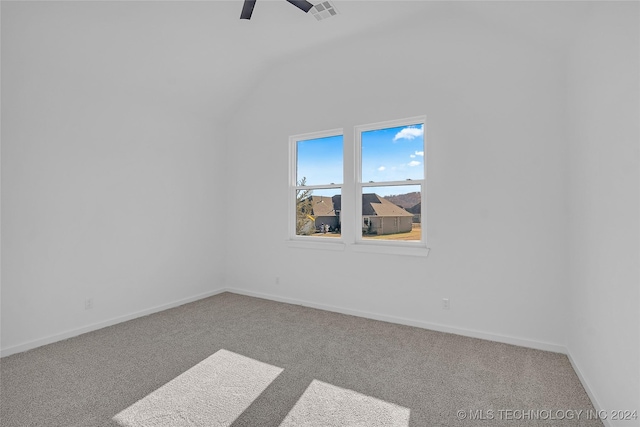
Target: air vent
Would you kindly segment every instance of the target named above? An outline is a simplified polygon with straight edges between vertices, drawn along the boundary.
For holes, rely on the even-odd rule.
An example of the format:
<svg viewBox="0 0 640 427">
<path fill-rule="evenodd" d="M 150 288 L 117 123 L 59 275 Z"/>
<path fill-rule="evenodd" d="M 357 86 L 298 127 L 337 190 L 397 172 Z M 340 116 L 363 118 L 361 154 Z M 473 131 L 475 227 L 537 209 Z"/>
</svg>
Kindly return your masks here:
<svg viewBox="0 0 640 427">
<path fill-rule="evenodd" d="M 314 6 L 311 10 L 314 17 L 318 20 L 322 20 L 336 15 L 337 11 L 334 5 L 329 1 L 322 1 Z"/>
</svg>

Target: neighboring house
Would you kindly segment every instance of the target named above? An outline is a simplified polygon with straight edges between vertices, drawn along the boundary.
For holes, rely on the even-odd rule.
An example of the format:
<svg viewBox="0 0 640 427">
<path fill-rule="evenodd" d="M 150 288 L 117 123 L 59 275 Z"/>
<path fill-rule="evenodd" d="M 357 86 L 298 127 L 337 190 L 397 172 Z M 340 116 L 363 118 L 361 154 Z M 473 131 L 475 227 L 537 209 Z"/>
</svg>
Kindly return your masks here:
<svg viewBox="0 0 640 427">
<path fill-rule="evenodd" d="M 319 229 L 322 224 L 327 225 L 327 223 L 332 231 L 338 227 L 339 223 L 339 212 L 336 212 L 333 199 L 341 196 L 335 196 L 331 197 L 325 196 L 311 196 L 311 203 L 312 215 L 315 219 L 315 228 Z"/>
<path fill-rule="evenodd" d="M 421 223 L 421 202 L 409 208 L 407 208 L 407 211 L 413 214 L 413 222 L 416 223 Z"/>
<path fill-rule="evenodd" d="M 363 220 L 363 231 L 369 234 L 374 234 L 381 235 L 408 232 L 412 231 L 413 214 L 385 199 L 373 193 L 363 194 L 362 212 Z"/>
<path fill-rule="evenodd" d="M 406 232 L 410 232 L 412 228 L 412 224 L 413 214 L 385 199 L 373 193 L 363 194 L 363 209 L 362 213 L 363 221 L 363 231 L 369 234 L 392 234 Z M 304 201 L 310 201 L 310 206 L 311 210 L 308 227 L 314 227 L 315 230 L 319 230 L 322 224 L 329 224 L 332 231 L 340 227 L 341 196 L 337 195 L 332 197 L 324 196 L 311 196 Z"/>
<path fill-rule="evenodd" d="M 339 228 L 340 221 L 339 216 L 339 210 L 335 211 L 333 199 L 340 196 L 331 197 L 325 196 L 310 196 L 298 202 L 297 224 L 298 234 L 308 235 L 321 231 L 321 226 L 329 224 L 331 232 Z"/>
</svg>

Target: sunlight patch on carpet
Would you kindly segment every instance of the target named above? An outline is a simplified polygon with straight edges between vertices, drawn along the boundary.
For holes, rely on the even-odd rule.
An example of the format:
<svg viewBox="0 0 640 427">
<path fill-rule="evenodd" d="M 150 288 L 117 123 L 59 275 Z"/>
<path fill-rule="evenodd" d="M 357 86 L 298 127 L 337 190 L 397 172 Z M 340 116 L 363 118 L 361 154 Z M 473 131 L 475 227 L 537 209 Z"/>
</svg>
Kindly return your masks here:
<svg viewBox="0 0 640 427">
<path fill-rule="evenodd" d="M 285 418 L 279 427 L 325 427 L 329 426 L 372 427 L 382 426 L 389 427 L 405 427 L 409 426 L 410 409 L 353 391 L 316 380 L 313 380 L 298 401 Z"/>
<path fill-rule="evenodd" d="M 112 419 L 124 427 L 164 427 L 209 426 L 223 427 L 230 426 L 269 385 L 284 370 L 277 367 L 222 349 L 119 413 Z"/>
</svg>

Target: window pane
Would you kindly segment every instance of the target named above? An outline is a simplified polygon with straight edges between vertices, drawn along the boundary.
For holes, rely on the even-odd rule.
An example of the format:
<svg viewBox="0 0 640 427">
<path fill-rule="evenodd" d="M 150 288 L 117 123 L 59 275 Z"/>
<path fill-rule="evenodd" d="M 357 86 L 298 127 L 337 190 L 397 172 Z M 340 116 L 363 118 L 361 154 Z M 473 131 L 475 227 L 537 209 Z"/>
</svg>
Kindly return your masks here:
<svg viewBox="0 0 640 427">
<path fill-rule="evenodd" d="M 362 182 L 403 181 L 407 179 L 420 180 L 424 178 L 424 127 L 422 123 L 414 125 L 404 126 L 361 132 L 362 163 Z"/>
<path fill-rule="evenodd" d="M 297 141 L 297 162 L 296 177 L 298 185 L 312 185 L 335 184 L 341 184 L 343 180 L 343 135 L 337 135 L 328 137 Z M 305 183 L 301 184 L 304 179 Z"/>
<path fill-rule="evenodd" d="M 421 185 L 407 185 L 405 186 L 388 186 L 364 187 L 362 197 L 362 239 L 396 240 L 401 241 L 421 241 Z"/>
<path fill-rule="evenodd" d="M 341 193 L 340 189 L 316 189 L 312 190 L 297 190 L 296 199 L 296 235 L 303 235 L 317 237 L 340 237 L 341 233 Z"/>
</svg>

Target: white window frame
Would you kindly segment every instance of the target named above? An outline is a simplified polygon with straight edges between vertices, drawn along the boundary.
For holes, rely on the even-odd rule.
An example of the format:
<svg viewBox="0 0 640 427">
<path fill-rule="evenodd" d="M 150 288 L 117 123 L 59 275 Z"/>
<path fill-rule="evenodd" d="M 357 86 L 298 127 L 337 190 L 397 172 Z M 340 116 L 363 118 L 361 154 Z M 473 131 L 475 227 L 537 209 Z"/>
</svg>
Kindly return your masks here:
<svg viewBox="0 0 640 427">
<path fill-rule="evenodd" d="M 294 135 L 289 137 L 289 177 L 288 208 L 289 213 L 288 218 L 288 233 L 290 245 L 296 247 L 329 249 L 334 250 L 344 250 L 344 241 L 342 233 L 339 237 L 324 238 L 318 237 L 299 235 L 296 234 L 296 210 L 297 190 L 306 189 L 310 190 L 317 189 L 339 189 L 342 198 L 343 195 L 345 164 L 344 158 L 345 146 L 344 132 L 342 128 Z M 331 183 L 312 185 L 299 186 L 297 180 L 297 141 L 317 139 L 334 136 L 343 136 L 343 183 Z"/>
<path fill-rule="evenodd" d="M 289 137 L 289 176 L 288 203 L 288 234 L 287 243 L 288 247 L 313 249 L 334 250 L 387 254 L 394 255 L 427 257 L 430 250 L 427 246 L 427 187 L 427 160 L 426 115 L 355 126 L 353 138 L 349 139 L 342 128 L 294 135 Z M 412 125 L 423 124 L 423 180 L 362 183 L 361 133 L 366 131 Z M 368 187 L 393 186 L 391 185 L 421 185 L 421 242 L 368 239 L 362 239 L 362 191 Z M 338 188 L 341 195 L 341 220 L 342 228 L 340 237 L 323 238 L 310 236 L 301 236 L 296 234 L 296 197 L 298 189 L 315 189 Z M 303 186 L 297 186 L 297 141 L 343 135 L 343 182 L 339 184 L 327 184 Z"/>
<path fill-rule="evenodd" d="M 355 237 L 355 242 L 358 247 L 367 247 L 396 248 L 400 247 L 418 249 L 427 249 L 426 204 L 427 200 L 426 195 L 427 160 L 426 139 L 426 116 L 417 116 L 408 118 L 355 126 L 354 145 L 355 152 L 354 156 L 356 181 L 355 185 L 356 205 L 356 218 L 362 218 L 362 198 L 363 190 L 370 187 L 375 187 L 407 185 L 420 185 L 421 201 L 421 241 L 378 240 L 366 239 L 362 237 L 361 230 L 356 230 Z M 419 180 L 368 182 L 362 182 L 362 143 L 361 139 L 362 133 L 368 131 L 413 125 L 422 124 L 424 132 L 422 137 L 424 154 L 422 163 L 423 171 L 423 178 Z M 370 252 L 366 249 L 362 251 Z"/>
</svg>

